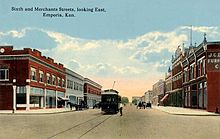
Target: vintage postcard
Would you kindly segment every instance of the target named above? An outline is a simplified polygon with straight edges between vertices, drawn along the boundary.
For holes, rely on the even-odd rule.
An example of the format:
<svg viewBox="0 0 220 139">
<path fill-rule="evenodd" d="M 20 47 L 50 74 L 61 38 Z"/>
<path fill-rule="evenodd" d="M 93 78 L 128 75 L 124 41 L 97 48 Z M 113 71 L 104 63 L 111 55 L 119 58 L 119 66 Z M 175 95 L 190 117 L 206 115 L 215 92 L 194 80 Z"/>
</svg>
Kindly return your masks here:
<svg viewBox="0 0 220 139">
<path fill-rule="evenodd" d="M 181 1 L 171 0 L 60 0 L 0 0 L 0 139 L 149 139 L 174 139 L 178 138 L 189 139 L 212 139 L 220 137 L 220 29 L 219 0 L 210 1 L 202 0 L 193 1 L 189 0 Z"/>
</svg>

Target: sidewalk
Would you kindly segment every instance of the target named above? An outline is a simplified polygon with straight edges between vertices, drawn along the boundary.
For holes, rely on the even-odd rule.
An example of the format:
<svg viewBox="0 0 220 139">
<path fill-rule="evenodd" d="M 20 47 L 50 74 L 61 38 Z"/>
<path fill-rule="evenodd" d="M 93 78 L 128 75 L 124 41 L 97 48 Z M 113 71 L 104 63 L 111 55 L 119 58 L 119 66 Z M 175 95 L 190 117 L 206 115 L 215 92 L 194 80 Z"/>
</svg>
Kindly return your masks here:
<svg viewBox="0 0 220 139">
<path fill-rule="evenodd" d="M 49 114 L 60 113 L 71 112 L 75 111 L 75 109 L 71 110 L 70 109 L 70 108 L 57 108 L 52 109 L 45 109 L 29 110 L 30 111 L 22 110 L 18 110 L 14 111 L 14 113 L 13 112 L 12 110 L 0 110 L 0 114 L 23 114 L 21 115 L 26 114 L 28 114 L 26 115 L 31 114 Z"/>
<path fill-rule="evenodd" d="M 195 109 L 185 108 L 179 107 L 161 106 L 152 106 L 153 109 L 156 109 L 170 114 L 177 115 L 193 116 L 220 116 L 220 114 L 209 112 L 205 111 L 207 110 Z"/>
</svg>

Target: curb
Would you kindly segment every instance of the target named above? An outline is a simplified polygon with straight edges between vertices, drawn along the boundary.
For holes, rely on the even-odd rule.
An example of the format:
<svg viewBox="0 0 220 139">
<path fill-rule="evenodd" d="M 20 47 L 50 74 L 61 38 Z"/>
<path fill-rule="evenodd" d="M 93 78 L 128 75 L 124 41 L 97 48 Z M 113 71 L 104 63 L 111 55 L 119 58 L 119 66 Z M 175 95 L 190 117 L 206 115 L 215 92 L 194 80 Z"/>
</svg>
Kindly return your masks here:
<svg viewBox="0 0 220 139">
<path fill-rule="evenodd" d="M 180 115 L 185 116 L 220 116 L 220 114 L 215 113 L 211 114 L 197 114 L 183 113 L 175 113 L 164 111 L 156 108 L 152 108 L 162 112 L 172 115 L 178 115 L 182 116 Z"/>
<path fill-rule="evenodd" d="M 58 114 L 66 113 L 73 112 L 78 112 L 74 110 L 68 110 L 70 111 L 66 111 L 54 112 L 50 112 L 48 113 L 44 112 L 34 113 L 30 112 L 20 113 L 0 113 L 0 115 L 45 115 Z"/>
</svg>

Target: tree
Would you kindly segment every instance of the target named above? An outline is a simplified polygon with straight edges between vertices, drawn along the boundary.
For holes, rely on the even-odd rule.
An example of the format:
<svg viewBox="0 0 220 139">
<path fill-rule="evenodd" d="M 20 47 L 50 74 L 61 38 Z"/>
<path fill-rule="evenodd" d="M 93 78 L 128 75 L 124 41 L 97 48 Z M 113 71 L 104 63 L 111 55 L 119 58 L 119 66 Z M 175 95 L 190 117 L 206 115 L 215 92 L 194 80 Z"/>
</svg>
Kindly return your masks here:
<svg viewBox="0 0 220 139">
<path fill-rule="evenodd" d="M 129 101 L 127 97 L 122 97 L 122 104 L 126 104 L 130 102 Z"/>
<path fill-rule="evenodd" d="M 135 105 L 137 105 L 137 99 L 133 99 L 135 100 L 132 100 L 132 103 Z"/>
</svg>

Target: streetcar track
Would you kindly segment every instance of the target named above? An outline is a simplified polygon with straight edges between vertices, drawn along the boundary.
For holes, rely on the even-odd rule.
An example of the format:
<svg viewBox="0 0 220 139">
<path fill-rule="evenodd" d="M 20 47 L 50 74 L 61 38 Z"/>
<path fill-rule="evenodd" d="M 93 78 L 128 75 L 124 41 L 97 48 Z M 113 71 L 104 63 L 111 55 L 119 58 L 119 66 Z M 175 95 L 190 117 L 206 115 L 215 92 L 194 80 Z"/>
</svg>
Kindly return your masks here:
<svg viewBox="0 0 220 139">
<path fill-rule="evenodd" d="M 67 129 L 57 133 L 53 135 L 48 137 L 47 139 L 50 139 L 55 137 L 66 132 L 78 127 L 82 125 L 92 121 L 100 117 L 104 116 L 105 115 L 101 115 L 96 117 L 95 117 L 88 120 L 80 123 L 71 127 Z M 89 132 L 94 128 L 95 128 L 110 118 L 112 116 L 110 116 L 108 117 L 101 122 L 91 128 L 79 137 L 80 138 L 85 135 Z"/>
<path fill-rule="evenodd" d="M 94 129 L 106 121 L 110 118 L 112 117 L 112 115 L 108 117 L 101 122 L 96 125 L 92 127 L 87 131 L 79 137 L 76 139 L 79 139 Z"/>
</svg>

